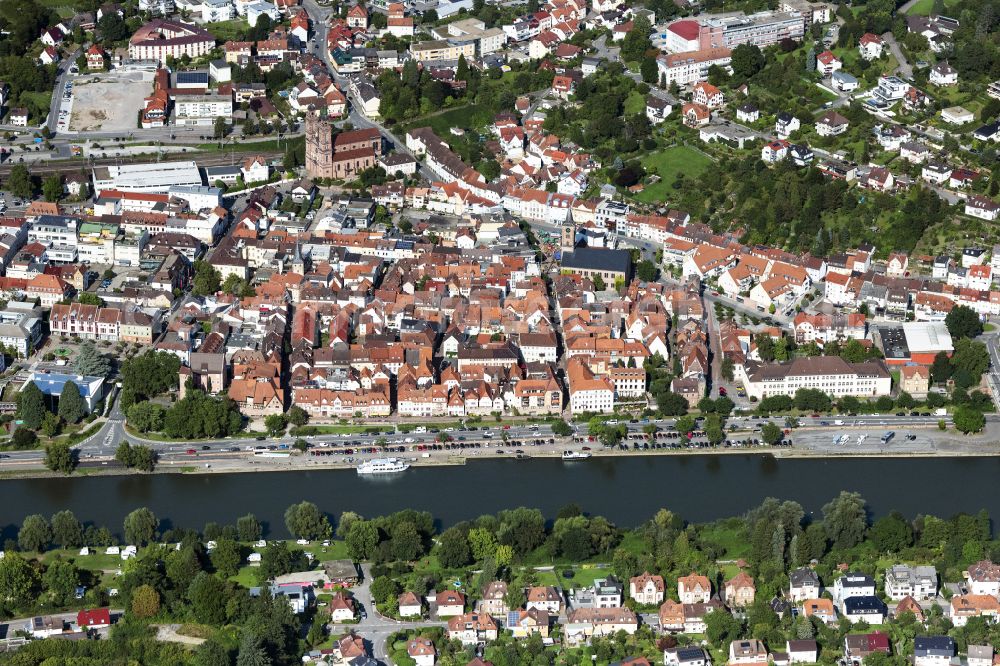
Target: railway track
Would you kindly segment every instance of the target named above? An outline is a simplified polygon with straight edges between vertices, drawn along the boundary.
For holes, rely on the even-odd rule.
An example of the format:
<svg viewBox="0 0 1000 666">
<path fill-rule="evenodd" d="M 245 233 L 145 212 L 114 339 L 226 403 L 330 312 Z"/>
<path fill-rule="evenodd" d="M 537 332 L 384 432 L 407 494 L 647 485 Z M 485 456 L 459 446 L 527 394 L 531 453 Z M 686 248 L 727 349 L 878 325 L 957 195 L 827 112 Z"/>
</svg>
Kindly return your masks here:
<svg viewBox="0 0 1000 666">
<path fill-rule="evenodd" d="M 48 162 L 44 161 L 23 163 L 33 175 L 44 175 L 78 173 L 82 170 L 88 170 L 95 166 L 103 166 L 142 163 L 148 163 L 155 160 L 148 156 L 129 156 L 123 157 L 89 159 L 81 158 Z M 245 154 L 238 156 L 221 153 L 203 153 L 196 151 L 182 153 L 169 153 L 162 155 L 158 161 L 165 162 L 194 160 L 201 166 L 219 166 L 239 163 Z M 0 177 L 8 176 L 13 166 L 21 163 L 8 161 L 0 165 Z M 273 150 L 256 153 L 267 159 L 284 156 L 283 152 Z"/>
</svg>

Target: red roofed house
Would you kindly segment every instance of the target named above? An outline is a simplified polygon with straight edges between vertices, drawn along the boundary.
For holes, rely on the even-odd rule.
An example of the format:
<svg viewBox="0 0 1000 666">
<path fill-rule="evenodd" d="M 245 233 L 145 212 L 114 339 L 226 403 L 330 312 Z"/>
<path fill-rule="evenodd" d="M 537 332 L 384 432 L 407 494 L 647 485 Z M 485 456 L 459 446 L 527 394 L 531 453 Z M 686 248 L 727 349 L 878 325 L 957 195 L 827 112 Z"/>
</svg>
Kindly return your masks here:
<svg viewBox="0 0 1000 666">
<path fill-rule="evenodd" d="M 724 97 L 722 92 L 716 87 L 706 82 L 700 82 L 694 85 L 692 100 L 694 103 L 703 105 L 711 109 L 721 107 L 724 103 Z"/>
<path fill-rule="evenodd" d="M 866 33 L 859 39 L 859 51 L 862 58 L 867 61 L 878 59 L 882 55 L 883 41 L 879 36 L 872 33 Z"/>
<path fill-rule="evenodd" d="M 662 576 L 651 574 L 647 571 L 640 575 L 630 578 L 629 591 L 629 596 L 640 604 L 649 605 L 659 604 L 664 601 L 665 591 L 665 582 Z"/>
<path fill-rule="evenodd" d="M 99 609 L 80 610 L 77 615 L 77 625 L 82 629 L 95 629 L 109 627 L 111 624 L 110 610 L 107 608 L 97 608 Z"/>
<path fill-rule="evenodd" d="M 832 75 L 832 73 L 841 69 L 843 65 L 842 61 L 830 51 L 825 51 L 816 57 L 816 70 L 826 76 Z"/>
<path fill-rule="evenodd" d="M 684 124 L 690 127 L 696 127 L 708 124 L 710 120 L 711 114 L 709 108 L 701 104 L 693 103 L 687 103 L 682 108 L 682 115 Z"/>
<path fill-rule="evenodd" d="M 28 281 L 25 292 L 29 300 L 37 298 L 43 308 L 50 308 L 58 302 L 66 298 L 71 290 L 70 286 L 64 281 L 58 277 L 42 273 L 36 276 Z"/>
<path fill-rule="evenodd" d="M 105 51 L 100 46 L 95 44 L 88 49 L 86 55 L 88 70 L 103 70 L 105 67 Z"/>
<path fill-rule="evenodd" d="M 563 99 L 568 99 L 569 95 L 573 93 L 575 83 L 573 79 L 567 76 L 559 75 L 553 77 L 552 86 L 553 93 Z"/>
<path fill-rule="evenodd" d="M 368 28 L 368 13 L 365 7 L 357 3 L 356 5 L 352 6 L 347 15 L 347 25 L 352 28 L 364 30 Z"/>
</svg>

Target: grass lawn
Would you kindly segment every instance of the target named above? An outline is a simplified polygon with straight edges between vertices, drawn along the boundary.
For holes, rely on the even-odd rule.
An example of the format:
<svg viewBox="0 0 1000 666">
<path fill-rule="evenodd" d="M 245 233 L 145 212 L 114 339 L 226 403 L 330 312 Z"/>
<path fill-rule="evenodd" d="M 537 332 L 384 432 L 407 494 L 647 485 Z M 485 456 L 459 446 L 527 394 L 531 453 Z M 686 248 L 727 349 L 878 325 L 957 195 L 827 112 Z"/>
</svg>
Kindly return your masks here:
<svg viewBox="0 0 1000 666">
<path fill-rule="evenodd" d="M 232 19 L 234 20 L 213 22 L 206 25 L 207 30 L 219 41 L 225 41 L 236 40 L 241 37 L 248 28 L 247 22 L 242 19 Z"/>
<path fill-rule="evenodd" d="M 660 176 L 661 180 L 646 187 L 637 197 L 641 201 L 648 203 L 661 202 L 665 200 L 673 182 L 679 173 L 684 173 L 687 178 L 698 178 L 707 169 L 711 162 L 710 158 L 699 152 L 685 146 L 674 146 L 650 154 L 641 160 L 642 164 L 648 171 L 653 172 Z"/>
<path fill-rule="evenodd" d="M 70 3 L 65 0 L 38 0 L 37 4 L 55 11 L 62 18 L 72 18 L 76 13 Z"/>
<path fill-rule="evenodd" d="M 637 91 L 633 90 L 626 99 L 624 106 L 624 111 L 626 115 L 631 115 L 639 113 L 645 113 L 646 98 Z"/>
<path fill-rule="evenodd" d="M 609 568 L 602 568 L 583 566 L 558 566 L 552 571 L 537 572 L 538 585 L 557 585 L 568 588 L 592 586 L 595 579 L 604 578 L 613 573 Z M 570 570 L 574 571 L 574 576 L 570 578 L 563 577 L 563 572 Z"/>
<path fill-rule="evenodd" d="M 43 121 L 46 117 L 51 105 L 52 91 L 39 92 L 24 91 L 20 92 L 22 103 L 31 104 L 41 110 L 43 114 L 41 118 L 32 118 L 30 122 L 38 124 Z M 31 100 L 29 103 L 27 100 Z"/>
<path fill-rule="evenodd" d="M 412 120 L 399 128 L 401 133 L 411 129 L 427 126 L 431 127 L 437 135 L 443 139 L 449 135 L 451 128 L 455 127 L 467 130 L 480 130 L 486 127 L 492 120 L 492 115 L 488 108 L 482 105 L 470 104 Z"/>
<path fill-rule="evenodd" d="M 930 15 L 933 10 L 934 0 L 919 0 L 905 12 L 909 15 Z M 950 8 L 957 4 L 957 0 L 944 0 L 944 4 L 946 8 Z"/>
<path fill-rule="evenodd" d="M 738 520 L 732 521 L 727 520 L 710 524 L 701 530 L 701 540 L 716 544 L 724 549 L 725 555 L 719 559 L 737 559 L 746 557 L 749 553 L 749 545 L 745 538 L 744 531 L 740 528 Z"/>
</svg>

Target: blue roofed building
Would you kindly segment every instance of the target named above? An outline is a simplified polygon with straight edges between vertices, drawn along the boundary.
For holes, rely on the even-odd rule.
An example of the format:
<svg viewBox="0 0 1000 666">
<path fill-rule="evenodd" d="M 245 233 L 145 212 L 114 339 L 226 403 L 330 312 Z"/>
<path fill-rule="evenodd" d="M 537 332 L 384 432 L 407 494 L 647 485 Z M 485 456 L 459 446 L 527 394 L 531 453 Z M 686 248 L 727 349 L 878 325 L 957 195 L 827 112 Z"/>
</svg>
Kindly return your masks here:
<svg viewBox="0 0 1000 666">
<path fill-rule="evenodd" d="M 77 386 L 86 406 L 86 412 L 91 412 L 104 396 L 104 378 L 79 375 L 45 370 L 33 372 L 28 381 L 33 382 L 54 406 L 67 382 L 73 382 Z"/>
</svg>

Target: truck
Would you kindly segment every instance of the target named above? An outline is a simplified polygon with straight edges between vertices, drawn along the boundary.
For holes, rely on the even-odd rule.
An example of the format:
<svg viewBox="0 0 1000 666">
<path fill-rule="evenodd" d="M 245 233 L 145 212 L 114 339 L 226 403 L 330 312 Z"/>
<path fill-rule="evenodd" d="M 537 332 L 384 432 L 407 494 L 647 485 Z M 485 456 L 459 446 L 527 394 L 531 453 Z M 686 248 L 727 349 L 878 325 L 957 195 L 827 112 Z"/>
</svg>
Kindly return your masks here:
<svg viewBox="0 0 1000 666">
<path fill-rule="evenodd" d="M 939 408 L 935 410 L 934 415 L 937 416 L 942 417 L 947 415 L 947 410 L 944 408 Z"/>
</svg>

